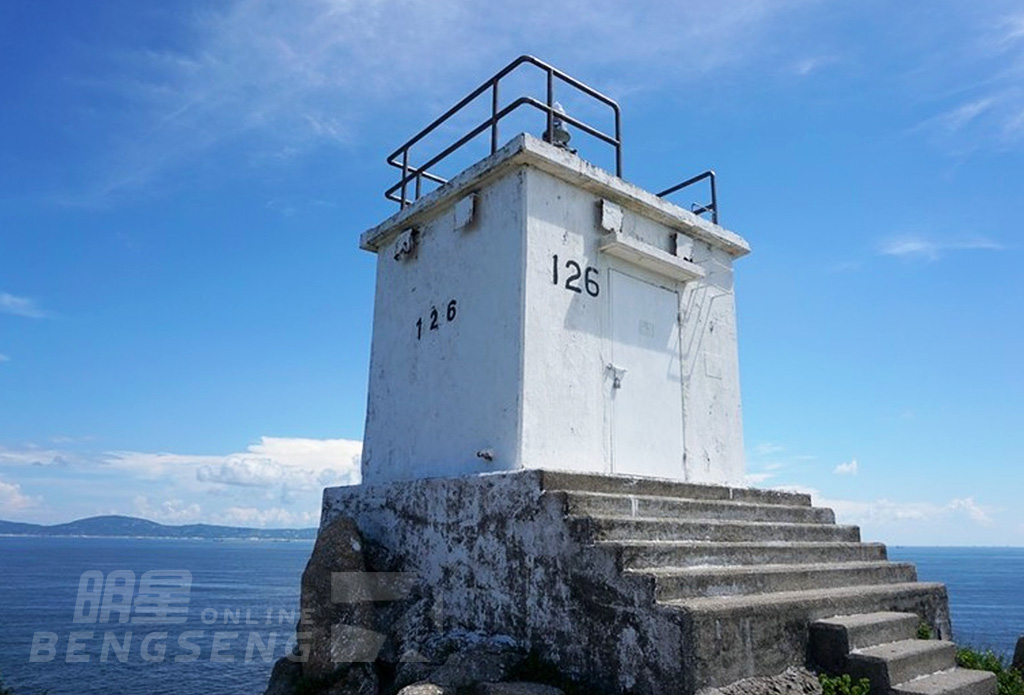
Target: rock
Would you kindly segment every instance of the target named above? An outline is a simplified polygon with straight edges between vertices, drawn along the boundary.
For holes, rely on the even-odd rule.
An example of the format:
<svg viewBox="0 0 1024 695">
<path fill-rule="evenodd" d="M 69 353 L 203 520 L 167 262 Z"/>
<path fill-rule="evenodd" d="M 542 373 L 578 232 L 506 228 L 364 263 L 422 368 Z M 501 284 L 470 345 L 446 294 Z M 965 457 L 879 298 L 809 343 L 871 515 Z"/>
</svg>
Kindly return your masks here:
<svg viewBox="0 0 1024 695">
<path fill-rule="evenodd" d="M 416 683 L 405 687 L 400 690 L 397 695 L 454 695 L 455 690 L 431 683 Z"/>
<path fill-rule="evenodd" d="M 720 688 L 716 688 L 705 691 L 705 695 L 819 695 L 823 692 L 821 686 L 815 674 L 803 668 L 791 667 L 782 673 L 775 676 L 748 678 Z"/>
<path fill-rule="evenodd" d="M 325 691 L 327 695 L 378 695 L 379 683 L 377 675 L 373 668 L 372 664 L 352 664 L 344 667 L 340 678 L 336 681 Z"/>
<path fill-rule="evenodd" d="M 393 687 L 400 690 L 406 686 L 429 681 L 429 677 L 434 670 L 438 668 L 437 664 L 422 662 L 407 661 L 399 664 L 396 668 Z"/>
<path fill-rule="evenodd" d="M 443 636 L 439 629 L 437 616 L 434 600 L 430 597 L 420 596 L 409 601 L 378 604 L 377 623 L 379 629 L 388 633 L 389 639 L 382 657 L 400 662 L 415 661 L 435 661 L 442 664 L 447 652 L 443 650 Z"/>
<path fill-rule="evenodd" d="M 264 695 L 295 695 L 297 686 L 302 676 L 302 664 L 298 662 L 283 657 L 275 663 Z"/>
<path fill-rule="evenodd" d="M 1012 663 L 1012 668 L 1024 673 L 1024 635 L 1021 635 L 1018 639 L 1016 645 Z"/>
<path fill-rule="evenodd" d="M 435 683 L 453 688 L 463 688 L 479 682 L 497 682 L 506 679 L 523 658 L 518 652 L 465 651 L 451 654 L 443 665 L 438 668 L 431 674 L 430 681 Z"/>
<path fill-rule="evenodd" d="M 332 573 L 365 573 L 365 564 L 362 552 L 363 541 L 354 521 L 345 517 L 340 517 L 319 532 L 310 558 L 302 575 L 301 590 L 301 614 L 297 632 L 300 653 L 303 659 L 302 672 L 305 677 L 319 679 L 330 677 L 343 663 L 355 661 L 373 661 L 379 647 L 373 631 L 373 606 L 372 602 L 336 603 L 332 601 Z"/>
<path fill-rule="evenodd" d="M 564 695 L 563 691 L 558 688 L 551 686 L 537 683 L 527 682 L 508 682 L 506 683 L 482 683 L 477 687 L 476 694 L 479 695 Z"/>
</svg>

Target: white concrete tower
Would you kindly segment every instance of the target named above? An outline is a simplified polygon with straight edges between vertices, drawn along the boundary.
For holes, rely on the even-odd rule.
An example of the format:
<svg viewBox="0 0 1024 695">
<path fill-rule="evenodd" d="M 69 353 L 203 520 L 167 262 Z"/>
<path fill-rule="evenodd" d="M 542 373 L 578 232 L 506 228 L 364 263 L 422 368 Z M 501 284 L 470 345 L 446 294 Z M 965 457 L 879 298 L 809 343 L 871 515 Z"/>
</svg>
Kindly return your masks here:
<svg viewBox="0 0 1024 695">
<path fill-rule="evenodd" d="M 558 143 L 557 135 L 586 125 L 555 110 L 552 83 L 593 91 L 535 59 L 522 57 L 464 100 L 494 93 L 492 117 L 476 132 L 491 130 L 492 154 L 424 196 L 417 193 L 434 160 L 416 169 L 408 164 L 408 145 L 392 163 L 402 169 L 401 211 L 361 236 L 361 247 L 378 255 L 368 405 L 362 466 L 363 484 L 536 468 L 650 476 L 706 483 L 741 482 L 744 473 L 732 261 L 750 250 L 743 238 L 591 164 Z M 523 134 L 497 149 L 498 79 L 521 63 L 540 68 L 548 77 L 548 100 L 523 102 L 541 111 L 553 136 L 542 140 Z M 603 137 L 620 151 L 617 134 Z"/>
</svg>

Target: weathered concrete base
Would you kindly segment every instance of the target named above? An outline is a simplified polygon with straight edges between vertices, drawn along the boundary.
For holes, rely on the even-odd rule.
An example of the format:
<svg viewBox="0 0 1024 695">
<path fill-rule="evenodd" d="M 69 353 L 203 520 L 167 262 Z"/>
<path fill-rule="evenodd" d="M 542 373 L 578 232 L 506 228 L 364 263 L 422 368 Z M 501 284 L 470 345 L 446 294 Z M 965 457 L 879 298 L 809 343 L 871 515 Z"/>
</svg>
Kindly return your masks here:
<svg viewBox="0 0 1024 695">
<path fill-rule="evenodd" d="M 434 659 L 437 645 L 458 636 L 486 635 L 554 664 L 590 691 L 601 695 L 691 693 L 751 677 L 775 675 L 805 663 L 809 623 L 832 615 L 886 611 L 914 612 L 944 638 L 950 631 L 944 586 L 914 582 L 914 571 L 884 561 L 884 546 L 861 544 L 857 528 L 836 526 L 830 511 L 812 508 L 808 496 L 637 478 L 529 470 L 510 473 L 327 489 L 324 496 L 323 526 L 342 514 L 353 519 L 365 539 L 375 570 L 413 572 L 420 578 L 417 591 L 429 599 L 430 620 L 387 649 Z M 766 574 L 773 575 L 770 585 L 741 578 Z"/>
<path fill-rule="evenodd" d="M 565 497 L 545 493 L 542 471 L 526 471 L 452 479 L 429 479 L 367 487 L 337 488 L 325 490 L 323 524 L 342 514 L 355 520 L 365 538 L 393 554 L 393 569 L 418 573 L 434 600 L 438 633 L 502 635 L 525 651 L 535 650 L 542 658 L 558 664 L 602 693 L 660 691 L 659 683 L 680 682 L 683 638 L 679 612 L 654 605 L 653 582 L 620 573 L 615 551 L 586 546 L 574 537 L 566 518 Z M 432 645 L 402 645 L 428 653 Z"/>
</svg>

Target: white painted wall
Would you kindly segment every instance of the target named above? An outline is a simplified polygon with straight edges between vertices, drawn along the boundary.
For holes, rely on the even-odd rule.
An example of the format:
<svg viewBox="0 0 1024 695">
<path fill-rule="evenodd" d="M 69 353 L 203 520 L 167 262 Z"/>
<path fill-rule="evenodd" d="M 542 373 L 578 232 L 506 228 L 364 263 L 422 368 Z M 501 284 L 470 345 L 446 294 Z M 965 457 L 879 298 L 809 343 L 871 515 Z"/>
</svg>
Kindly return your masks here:
<svg viewBox="0 0 1024 695">
<path fill-rule="evenodd" d="M 428 210 L 429 216 L 416 223 L 420 238 L 413 254 L 401 260 L 394 259 L 394 239 L 379 250 L 367 414 L 362 466 L 364 482 L 476 473 L 517 468 L 522 338 L 522 251 L 523 201 L 521 174 L 509 169 L 506 176 L 479 192 L 474 223 L 466 229 L 455 229 L 454 204 Z M 492 450 L 496 466 L 476 455 L 482 450 Z M 455 319 L 448 322 L 448 303 L 455 301 Z M 437 329 L 430 329 L 434 309 L 438 312 Z"/>
<path fill-rule="evenodd" d="M 367 425 L 364 442 L 363 481 L 372 482 L 536 468 L 643 474 L 702 482 L 738 482 L 744 473 L 731 261 L 748 250 L 742 239 L 603 172 L 572 155 L 522 135 L 491 157 L 362 237 L 362 246 L 379 253 Z M 643 267 L 600 250 L 610 237 L 601 226 L 601 201 L 611 201 L 620 235 L 663 259 Z M 678 232 L 687 233 L 681 244 L 704 277 L 684 282 L 661 272 L 665 258 L 675 264 Z M 395 261 L 396 237 L 409 227 L 419 231 L 415 255 Z M 475 191 L 474 220 L 468 228 L 457 228 L 455 208 Z M 632 363 L 615 389 L 614 360 Z M 456 300 L 456 318 L 449 323 L 444 316 L 449 301 Z M 430 310 L 437 307 L 441 325 L 429 331 Z M 676 316 L 665 306 L 678 301 Z M 486 450 L 491 462 L 476 455 Z M 416 320 L 424 322 L 418 338 Z"/>
</svg>

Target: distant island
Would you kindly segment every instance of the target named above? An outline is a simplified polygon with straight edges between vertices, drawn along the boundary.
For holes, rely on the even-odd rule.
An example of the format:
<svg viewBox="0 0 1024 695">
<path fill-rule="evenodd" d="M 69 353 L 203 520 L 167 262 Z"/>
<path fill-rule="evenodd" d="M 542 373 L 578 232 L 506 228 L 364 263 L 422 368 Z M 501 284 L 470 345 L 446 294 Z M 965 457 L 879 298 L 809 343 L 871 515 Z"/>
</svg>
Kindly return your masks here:
<svg viewBox="0 0 1024 695">
<path fill-rule="evenodd" d="M 0 520 L 0 536 L 81 537 L 112 537 L 194 539 L 225 540 L 229 539 L 246 540 L 312 540 L 316 538 L 317 528 L 289 529 L 274 529 L 235 527 L 204 524 L 178 525 L 166 525 L 139 518 L 116 515 L 92 517 L 55 525 L 43 525 Z"/>
</svg>

